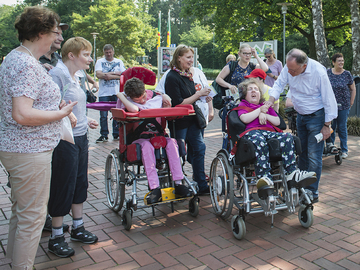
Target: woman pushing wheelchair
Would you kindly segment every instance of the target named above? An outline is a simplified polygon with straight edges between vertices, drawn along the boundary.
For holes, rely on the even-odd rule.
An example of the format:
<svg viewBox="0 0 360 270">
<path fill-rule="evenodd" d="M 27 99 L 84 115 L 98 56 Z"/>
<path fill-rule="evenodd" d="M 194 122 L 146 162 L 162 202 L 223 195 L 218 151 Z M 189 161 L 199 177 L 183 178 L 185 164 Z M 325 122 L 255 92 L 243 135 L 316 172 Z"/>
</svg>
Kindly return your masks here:
<svg viewBox="0 0 360 270">
<path fill-rule="evenodd" d="M 280 118 L 272 107 L 265 105 L 263 96 L 257 81 L 251 78 L 243 82 L 239 85 L 240 93 L 242 89 L 241 101 L 237 109 L 240 120 L 246 125 L 246 130 L 243 137 L 252 142 L 255 146 L 255 153 L 256 157 L 255 170 L 256 174 L 259 179 L 257 183 L 257 188 L 268 185 L 272 186 L 273 184 L 271 173 L 271 167 L 269 161 L 269 147 L 267 143 L 267 139 L 275 138 L 279 141 L 281 150 L 283 164 L 287 175 L 287 181 L 304 182 L 312 182 L 316 177 L 316 172 L 301 171 L 297 168 L 293 136 L 289 133 L 284 133 L 277 127 L 280 123 Z M 307 183 L 300 183 L 304 186 L 307 186 Z"/>
</svg>

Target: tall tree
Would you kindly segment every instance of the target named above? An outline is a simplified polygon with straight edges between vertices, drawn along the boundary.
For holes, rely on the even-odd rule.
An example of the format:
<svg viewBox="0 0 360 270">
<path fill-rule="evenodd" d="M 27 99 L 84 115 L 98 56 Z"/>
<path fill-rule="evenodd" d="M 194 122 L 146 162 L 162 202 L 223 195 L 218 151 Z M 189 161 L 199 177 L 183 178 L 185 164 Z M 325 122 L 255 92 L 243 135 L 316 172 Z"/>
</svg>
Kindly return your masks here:
<svg viewBox="0 0 360 270">
<path fill-rule="evenodd" d="M 352 43 L 353 57 L 352 74 L 355 76 L 360 76 L 360 38 L 359 11 L 359 0 L 351 0 L 351 4 L 350 6 L 352 22 L 351 24 L 352 32 Z"/>
<path fill-rule="evenodd" d="M 257 27 L 262 26 L 264 33 L 264 39 L 281 39 L 283 21 L 280 8 L 277 4 L 283 0 L 268 1 L 270 0 L 244 0 L 240 1 L 228 0 L 184 0 L 184 14 L 192 15 L 199 19 L 203 24 L 212 26 L 225 49 L 237 49 L 240 41 L 248 41 L 256 39 Z M 291 34 L 297 32 L 307 38 L 309 45 L 310 57 L 315 58 L 316 54 L 314 34 L 313 26 L 312 22 L 311 1 L 305 0 L 288 0 L 294 5 L 289 7 L 286 17 L 286 26 L 287 32 Z M 343 0 L 327 0 L 323 6 L 323 10 L 325 26 L 325 32 L 338 31 L 336 35 L 330 38 L 349 38 L 345 34 L 351 23 L 350 12 Z"/>
<path fill-rule="evenodd" d="M 322 5 L 322 0 L 312 0 L 312 6 L 313 22 L 314 34 L 316 50 L 317 60 L 327 68 L 331 68 L 330 60 L 328 55 L 327 44 L 325 35 L 323 18 Z"/>
<path fill-rule="evenodd" d="M 20 43 L 17 37 L 17 33 L 14 26 L 15 20 L 18 15 L 22 12 L 25 6 L 23 5 L 16 5 L 15 7 L 11 6 L 4 5 L 0 7 L 0 61 L 2 61 L 3 57 L 7 55 L 11 50 L 20 45 Z"/>
<path fill-rule="evenodd" d="M 85 16 L 75 13 L 72 15 L 73 19 L 73 27 L 74 35 L 79 35 L 92 41 L 92 32 L 99 33 L 97 40 L 97 48 L 101 48 L 106 44 L 111 43 L 115 48 L 115 52 L 117 56 L 121 55 L 126 59 L 135 59 L 136 56 L 143 56 L 147 50 L 156 46 L 156 28 L 151 27 L 149 23 L 150 19 L 149 15 L 145 13 L 140 13 L 133 1 L 129 0 L 102 0 L 100 6 L 91 6 L 88 12 Z"/>
</svg>

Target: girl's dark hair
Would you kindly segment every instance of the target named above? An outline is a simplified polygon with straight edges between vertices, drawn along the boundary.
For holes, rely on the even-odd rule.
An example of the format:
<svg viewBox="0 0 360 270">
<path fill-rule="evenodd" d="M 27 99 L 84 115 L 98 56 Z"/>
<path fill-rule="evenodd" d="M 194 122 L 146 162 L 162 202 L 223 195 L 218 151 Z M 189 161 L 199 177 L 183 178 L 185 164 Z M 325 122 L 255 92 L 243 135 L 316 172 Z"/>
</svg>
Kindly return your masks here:
<svg viewBox="0 0 360 270">
<path fill-rule="evenodd" d="M 18 32 L 18 38 L 20 42 L 27 40 L 32 41 L 36 39 L 40 33 L 46 34 L 51 32 L 53 28 L 59 24 L 61 20 L 58 14 L 48 8 L 40 6 L 31 6 L 24 9 L 23 13 L 18 16 L 15 21 L 15 27 Z"/>
</svg>

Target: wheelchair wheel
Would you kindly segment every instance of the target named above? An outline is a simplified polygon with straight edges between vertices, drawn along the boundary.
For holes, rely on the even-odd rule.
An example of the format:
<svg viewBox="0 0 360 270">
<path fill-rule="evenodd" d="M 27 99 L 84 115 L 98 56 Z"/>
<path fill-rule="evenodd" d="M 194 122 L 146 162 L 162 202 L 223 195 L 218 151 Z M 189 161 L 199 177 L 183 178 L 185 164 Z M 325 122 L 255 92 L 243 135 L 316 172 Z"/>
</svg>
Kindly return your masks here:
<svg viewBox="0 0 360 270">
<path fill-rule="evenodd" d="M 225 151 L 221 150 L 213 161 L 211 166 L 210 173 L 210 182 L 209 180 L 211 202 L 216 215 L 224 219 L 228 218 L 230 215 L 232 210 L 234 197 L 234 180 L 232 168 L 229 164 L 228 160 L 228 156 Z"/>
<path fill-rule="evenodd" d="M 336 164 L 341 165 L 342 163 L 342 156 L 340 152 L 338 155 L 335 155 L 335 160 Z"/>
<path fill-rule="evenodd" d="M 192 217 L 196 217 L 199 213 L 199 198 L 197 197 L 192 197 L 194 198 L 190 199 L 189 204 L 189 212 Z"/>
<path fill-rule="evenodd" d="M 298 216 L 300 223 L 304 228 L 308 228 L 312 226 L 314 219 L 313 212 L 311 208 L 304 206 L 306 205 L 301 205 L 299 209 Z"/>
<path fill-rule="evenodd" d="M 233 233 L 234 237 L 239 240 L 240 240 L 245 237 L 246 233 L 246 227 L 245 222 L 241 216 L 235 215 L 234 215 L 231 220 L 231 226 Z"/>
<path fill-rule="evenodd" d="M 127 231 L 129 231 L 131 229 L 132 223 L 132 211 L 131 209 L 129 210 L 124 210 L 122 216 L 122 223 Z"/>
<path fill-rule="evenodd" d="M 123 164 L 119 160 L 119 153 L 118 149 L 113 149 L 107 157 L 105 167 L 105 187 L 108 203 L 110 208 L 116 212 L 120 211 L 122 207 L 124 202 L 125 192 L 125 180 Z"/>
</svg>

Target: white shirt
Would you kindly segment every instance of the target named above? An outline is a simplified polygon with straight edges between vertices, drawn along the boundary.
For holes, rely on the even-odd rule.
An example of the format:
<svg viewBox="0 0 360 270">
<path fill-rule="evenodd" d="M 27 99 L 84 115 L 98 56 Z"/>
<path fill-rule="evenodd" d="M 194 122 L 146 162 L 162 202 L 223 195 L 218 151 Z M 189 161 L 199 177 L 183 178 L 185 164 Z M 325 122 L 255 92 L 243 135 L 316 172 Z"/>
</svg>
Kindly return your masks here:
<svg viewBox="0 0 360 270">
<path fill-rule="evenodd" d="M 336 99 L 326 72 L 326 68 L 318 62 L 309 58 L 307 66 L 304 72 L 294 77 L 288 73 L 288 68 L 286 64 L 273 86 L 269 91 L 269 95 L 274 97 L 276 101 L 287 84 L 289 84 L 291 95 L 291 99 L 294 105 L 294 108 L 299 114 L 304 115 L 311 114 L 323 108 L 325 111 L 325 122 L 330 122 L 332 119 L 337 118 L 337 111 L 338 111 Z"/>
<path fill-rule="evenodd" d="M 122 60 L 114 58 L 112 61 L 108 61 L 104 58 L 100 58 L 96 63 L 95 68 L 95 72 L 97 71 L 101 71 L 104 73 L 113 72 L 118 71 L 123 72 L 126 70 L 122 61 Z M 100 97 L 105 96 L 111 96 L 115 95 L 119 92 L 120 84 L 119 80 L 106 80 L 100 79 L 99 82 L 99 92 L 98 96 Z"/>
</svg>

